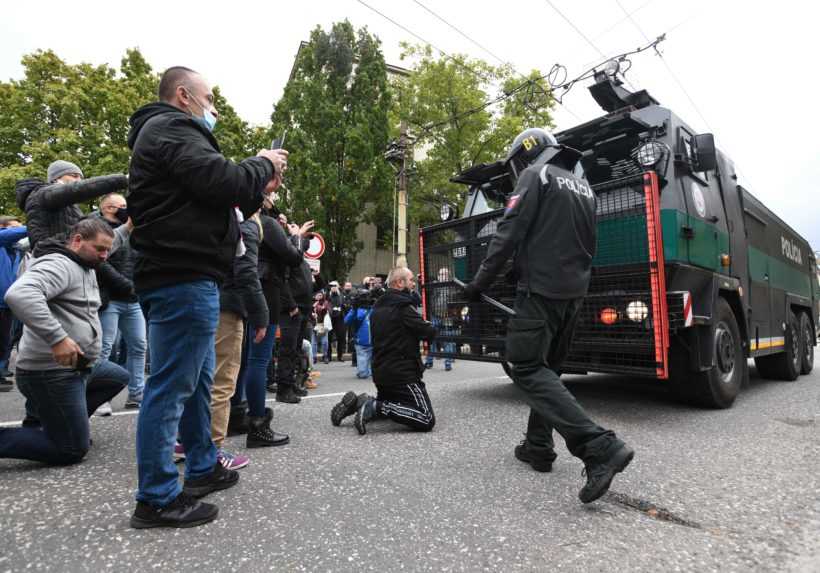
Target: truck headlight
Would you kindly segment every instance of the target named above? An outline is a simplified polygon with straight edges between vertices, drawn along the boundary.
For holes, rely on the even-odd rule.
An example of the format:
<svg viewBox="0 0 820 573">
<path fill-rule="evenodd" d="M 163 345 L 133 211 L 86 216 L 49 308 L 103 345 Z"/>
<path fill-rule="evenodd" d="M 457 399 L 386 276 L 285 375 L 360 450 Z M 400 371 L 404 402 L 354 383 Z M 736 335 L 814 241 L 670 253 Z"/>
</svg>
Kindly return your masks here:
<svg viewBox="0 0 820 573">
<path fill-rule="evenodd" d="M 649 311 L 648 306 L 643 301 L 634 301 L 627 304 L 626 314 L 628 319 L 634 322 L 643 322 L 648 317 Z"/>
<path fill-rule="evenodd" d="M 646 168 L 654 166 L 663 158 L 665 150 L 663 145 L 656 141 L 650 141 L 639 148 L 636 155 L 636 159 L 641 166 Z"/>
<path fill-rule="evenodd" d="M 442 223 L 453 219 L 456 217 L 456 212 L 453 206 L 446 203 L 441 206 L 440 211 L 440 216 Z"/>
</svg>

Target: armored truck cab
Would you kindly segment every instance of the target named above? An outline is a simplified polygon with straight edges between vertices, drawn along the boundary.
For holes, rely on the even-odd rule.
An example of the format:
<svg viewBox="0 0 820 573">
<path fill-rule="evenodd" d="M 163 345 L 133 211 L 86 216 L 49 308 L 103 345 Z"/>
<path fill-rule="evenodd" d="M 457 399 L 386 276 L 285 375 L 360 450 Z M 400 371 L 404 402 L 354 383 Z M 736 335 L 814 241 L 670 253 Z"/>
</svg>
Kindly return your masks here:
<svg viewBox="0 0 820 573">
<path fill-rule="evenodd" d="M 555 135 L 560 142 L 584 153 L 580 165 L 597 195 L 597 245 L 591 280 L 564 372 L 602 372 L 651 377 L 671 385 L 681 397 L 712 407 L 730 407 L 748 376 L 747 358 L 753 358 L 761 376 L 791 380 L 812 370 L 819 288 L 813 251 L 807 242 L 738 183 L 734 165 L 714 144 L 712 134 L 696 134 L 683 120 L 644 91 L 630 93 L 615 79 L 600 73 L 590 91 L 607 115 Z M 467 303 L 451 278 L 469 281 L 477 271 L 513 186 L 501 162 L 475 166 L 452 179 L 470 187 L 463 217 L 420 230 L 421 280 L 424 312 L 443 332 L 433 354 L 503 363 L 506 314 L 487 303 Z M 501 276 L 487 294 L 512 307 L 514 285 Z"/>
</svg>

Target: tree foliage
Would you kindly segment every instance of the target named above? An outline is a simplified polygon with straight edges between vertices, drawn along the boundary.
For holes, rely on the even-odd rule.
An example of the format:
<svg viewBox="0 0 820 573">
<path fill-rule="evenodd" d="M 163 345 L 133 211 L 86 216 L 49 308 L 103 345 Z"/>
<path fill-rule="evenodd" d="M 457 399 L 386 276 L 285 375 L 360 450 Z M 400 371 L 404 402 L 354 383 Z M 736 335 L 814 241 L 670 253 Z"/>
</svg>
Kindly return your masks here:
<svg viewBox="0 0 820 573">
<path fill-rule="evenodd" d="M 403 58 L 412 62 L 411 76 L 395 80 L 393 88 L 396 93 L 393 124 L 404 118 L 409 124 L 411 136 L 415 136 L 416 162 L 417 171 L 410 188 L 411 219 L 421 224 L 438 222 L 438 207 L 445 201 L 459 207 L 463 205 L 466 190 L 463 185 L 451 183 L 449 179 L 457 173 L 475 164 L 494 161 L 504 156 L 514 137 L 522 130 L 531 127 L 551 127 L 553 123 L 550 112 L 554 105 L 547 82 L 540 78 L 542 74 L 534 69 L 526 79 L 517 76 L 510 66 L 494 67 L 481 60 L 471 59 L 464 56 L 434 57 L 431 48 L 404 44 Z M 485 103 L 500 97 L 499 103 L 482 108 Z"/>
<path fill-rule="evenodd" d="M 15 182 L 22 177 L 45 177 L 47 166 L 56 159 L 69 160 L 79 165 L 86 176 L 127 172 L 130 153 L 126 140 L 129 129 L 128 118 L 138 107 L 155 100 L 159 77 L 137 49 L 131 49 L 123 56 L 118 70 L 106 65 L 68 64 L 51 51 L 39 51 L 23 57 L 24 74 L 23 79 L 0 83 L 0 210 L 0 214 L 18 213 L 14 195 Z M 215 87 L 214 92 L 220 119 L 215 132 L 226 156 L 238 159 L 254 154 L 252 142 L 254 131 L 236 113 Z"/>
<path fill-rule="evenodd" d="M 345 276 L 361 246 L 356 239 L 357 225 L 363 221 L 372 221 L 377 203 L 391 197 L 394 187 L 392 170 L 382 157 L 388 141 L 391 97 L 379 40 L 364 29 L 357 30 L 347 21 L 333 24 L 328 33 L 318 27 L 311 33 L 310 41 L 300 49 L 293 73 L 272 116 L 271 137 L 287 133 L 285 147 L 292 151 L 281 201 L 293 218 L 298 220 L 315 219 L 317 231 L 325 237 L 327 248 L 323 261 L 323 274 L 333 277 Z"/>
</svg>

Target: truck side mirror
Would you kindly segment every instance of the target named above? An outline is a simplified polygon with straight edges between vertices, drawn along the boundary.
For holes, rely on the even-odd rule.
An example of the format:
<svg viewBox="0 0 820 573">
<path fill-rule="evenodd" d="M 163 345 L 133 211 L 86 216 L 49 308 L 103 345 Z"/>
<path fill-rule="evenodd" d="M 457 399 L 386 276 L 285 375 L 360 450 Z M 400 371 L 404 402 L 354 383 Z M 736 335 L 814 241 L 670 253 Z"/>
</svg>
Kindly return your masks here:
<svg viewBox="0 0 820 573">
<path fill-rule="evenodd" d="M 713 170 L 717 167 L 716 151 L 713 134 L 709 133 L 694 135 L 695 159 L 696 164 L 694 168 L 696 172 L 705 172 Z"/>
</svg>

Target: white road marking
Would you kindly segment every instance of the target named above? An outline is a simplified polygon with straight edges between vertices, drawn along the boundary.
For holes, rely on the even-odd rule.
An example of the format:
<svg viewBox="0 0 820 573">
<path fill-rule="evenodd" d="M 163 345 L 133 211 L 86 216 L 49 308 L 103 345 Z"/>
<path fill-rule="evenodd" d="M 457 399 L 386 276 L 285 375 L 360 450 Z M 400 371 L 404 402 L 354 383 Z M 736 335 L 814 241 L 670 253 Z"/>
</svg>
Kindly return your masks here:
<svg viewBox="0 0 820 573">
<path fill-rule="evenodd" d="M 331 397 L 336 397 L 343 396 L 346 392 L 336 392 L 338 393 L 319 394 L 302 397 L 302 400 Z M 139 414 L 139 409 L 135 409 L 133 410 L 126 410 L 114 412 L 113 411 L 112 416 L 133 416 Z M 17 421 L 5 422 L 0 423 L 0 428 L 7 427 L 13 427 L 18 426 L 22 423 L 22 419 Z M 272 403 L 276 402 L 275 398 L 266 399 L 266 403 Z"/>
</svg>

